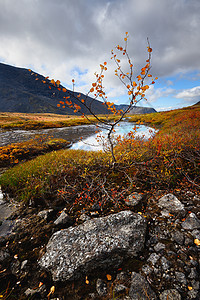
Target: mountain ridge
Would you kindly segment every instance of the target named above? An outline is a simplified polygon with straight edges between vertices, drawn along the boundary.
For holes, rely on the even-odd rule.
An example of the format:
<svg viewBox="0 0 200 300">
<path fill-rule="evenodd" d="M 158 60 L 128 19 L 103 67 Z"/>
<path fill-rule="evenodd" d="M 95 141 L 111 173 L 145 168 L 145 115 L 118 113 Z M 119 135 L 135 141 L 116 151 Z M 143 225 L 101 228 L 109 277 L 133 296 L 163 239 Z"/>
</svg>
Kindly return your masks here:
<svg viewBox="0 0 200 300">
<path fill-rule="evenodd" d="M 5 112 L 37 113 L 47 113 L 66 114 L 73 115 L 90 114 L 87 108 L 72 96 L 73 92 L 66 88 L 66 92 L 60 91 L 54 86 L 50 84 L 50 81 L 43 76 L 37 73 L 31 72 L 28 69 L 16 67 L 2 63 L 0 63 L 0 112 Z M 110 113 L 102 102 L 89 97 L 87 97 L 87 105 L 90 105 L 95 114 L 106 114 Z M 63 97 L 69 96 L 70 94 L 70 99 L 74 104 L 78 104 L 81 108 L 80 112 L 74 112 L 74 109 L 69 108 L 66 104 L 65 109 L 56 106 L 60 101 L 64 101 Z M 131 110 L 131 114 L 146 113 L 156 112 L 156 110 L 152 108 L 136 106 Z M 116 109 L 126 109 L 128 105 L 116 105 Z M 80 93 L 74 92 L 75 95 L 80 94 L 82 99 L 86 100 L 86 95 Z M 45 84 L 41 81 L 46 81 L 48 84 Z M 49 89 L 49 85 L 50 85 L 51 89 Z"/>
</svg>

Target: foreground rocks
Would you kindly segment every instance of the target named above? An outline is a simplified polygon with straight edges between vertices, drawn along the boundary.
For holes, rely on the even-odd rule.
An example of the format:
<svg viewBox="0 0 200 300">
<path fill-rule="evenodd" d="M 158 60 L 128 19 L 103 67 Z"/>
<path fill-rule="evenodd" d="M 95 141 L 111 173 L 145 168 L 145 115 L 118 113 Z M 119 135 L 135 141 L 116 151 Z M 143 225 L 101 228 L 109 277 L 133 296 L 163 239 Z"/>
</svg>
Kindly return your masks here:
<svg viewBox="0 0 200 300">
<path fill-rule="evenodd" d="M 74 299 L 124 299 L 128 300 L 135 299 L 181 300 L 200 299 L 200 197 L 196 194 L 188 191 L 167 194 L 161 191 L 149 198 L 148 205 L 141 211 L 141 203 L 145 197 L 135 193 L 128 198 L 129 205 L 125 202 L 123 211 L 100 217 L 98 212 L 84 211 L 78 218 L 74 218 L 64 209 L 60 211 L 50 208 L 39 213 L 36 209 L 27 209 L 13 216 L 16 225 L 9 236 L 0 238 L 0 244 L 1 248 L 0 255 L 2 291 L 6 289 L 9 281 L 12 289 L 12 293 L 20 299 Z"/>
<path fill-rule="evenodd" d="M 146 230 L 146 222 L 145 218 L 130 211 L 124 211 L 105 217 L 87 221 L 81 225 L 56 232 L 49 241 L 46 247 L 47 251 L 44 256 L 40 259 L 39 264 L 42 267 L 50 271 L 54 281 L 64 281 L 69 279 L 73 279 L 84 272 L 86 274 L 93 269 L 103 269 L 117 267 L 122 263 L 125 257 L 137 256 L 138 252 L 142 250 L 144 245 Z"/>
</svg>

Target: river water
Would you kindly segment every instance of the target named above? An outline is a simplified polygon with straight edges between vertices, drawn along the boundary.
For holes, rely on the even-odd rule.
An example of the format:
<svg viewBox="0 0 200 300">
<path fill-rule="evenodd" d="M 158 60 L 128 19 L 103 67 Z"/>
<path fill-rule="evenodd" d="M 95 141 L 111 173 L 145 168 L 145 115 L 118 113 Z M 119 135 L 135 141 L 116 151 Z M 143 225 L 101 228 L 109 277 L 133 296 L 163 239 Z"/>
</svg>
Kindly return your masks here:
<svg viewBox="0 0 200 300">
<path fill-rule="evenodd" d="M 102 144 L 97 142 L 97 133 L 94 133 L 97 129 L 95 125 L 80 125 L 82 126 L 77 126 L 57 128 L 46 129 L 30 130 L 23 130 L 19 129 L 13 130 L 4 130 L 0 129 L 0 147 L 14 143 L 20 142 L 28 140 L 33 139 L 39 136 L 43 136 L 53 138 L 62 138 L 72 143 L 72 149 L 97 150 L 102 150 Z M 131 131 L 135 124 L 125 121 L 120 123 L 120 125 L 115 128 L 116 131 L 115 135 L 122 135 L 126 134 Z M 143 125 L 140 125 L 136 133 L 136 136 L 140 136 L 144 135 L 145 138 L 148 138 L 153 134 L 148 131 L 152 131 L 154 133 L 151 128 Z M 107 131 L 103 130 L 101 133 L 102 136 L 106 136 Z M 81 137 L 83 139 L 80 141 Z"/>
</svg>

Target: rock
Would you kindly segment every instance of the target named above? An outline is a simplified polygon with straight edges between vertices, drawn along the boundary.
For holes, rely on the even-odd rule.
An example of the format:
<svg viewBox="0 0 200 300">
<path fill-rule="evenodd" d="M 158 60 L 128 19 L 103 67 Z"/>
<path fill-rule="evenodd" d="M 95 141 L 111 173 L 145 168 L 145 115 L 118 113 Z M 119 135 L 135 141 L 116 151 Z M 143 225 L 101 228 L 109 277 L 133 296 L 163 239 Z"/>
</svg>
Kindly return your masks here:
<svg viewBox="0 0 200 300">
<path fill-rule="evenodd" d="M 168 194 L 159 199 L 158 204 L 158 205 L 162 210 L 163 208 L 163 212 L 169 215 L 169 213 L 173 213 L 184 212 L 184 205 L 172 194 Z"/>
<path fill-rule="evenodd" d="M 131 280 L 131 284 L 129 292 L 129 295 L 132 300 L 146 300 L 150 299 L 152 300 L 157 299 L 156 295 L 152 289 L 151 288 L 149 284 L 144 277 L 139 274 L 135 272 L 132 272 Z"/>
<path fill-rule="evenodd" d="M 191 236 L 192 235 L 194 239 L 199 239 L 200 241 L 200 230 L 194 230 L 191 232 Z"/>
<path fill-rule="evenodd" d="M 153 266 L 156 264 L 160 257 L 158 254 L 154 253 L 153 252 L 147 260 L 147 262 L 151 262 Z"/>
<path fill-rule="evenodd" d="M 103 269 L 110 267 L 117 267 L 121 264 L 125 257 L 130 257 L 137 256 L 138 252 L 143 249 L 146 231 L 146 221 L 144 217 L 130 211 L 123 211 L 116 214 L 108 215 L 110 216 L 89 220 L 78 226 L 59 231 L 53 234 L 48 243 L 46 248 L 46 252 L 43 257 L 39 260 L 39 265 L 51 272 L 54 281 L 64 281 L 78 276 L 83 273 L 87 273 L 92 270 L 100 268 Z"/>
<path fill-rule="evenodd" d="M 152 273 L 153 272 L 153 268 L 148 265 L 143 265 L 142 267 L 142 271 L 146 274 L 144 275 L 148 275 Z"/>
<path fill-rule="evenodd" d="M 20 271 L 20 261 L 17 259 L 12 261 L 10 266 L 11 272 L 12 274 L 16 276 Z"/>
<path fill-rule="evenodd" d="M 200 298 L 200 297 L 197 296 L 200 296 L 200 295 L 197 294 L 199 294 L 198 291 L 197 291 L 193 289 L 192 290 L 188 292 L 188 295 L 189 299 L 199 300 Z"/>
<path fill-rule="evenodd" d="M 11 256 L 10 255 L 7 249 L 3 250 L 4 249 L 0 249 L 0 263 L 2 263 L 7 259 Z"/>
<path fill-rule="evenodd" d="M 189 230 L 200 229 L 200 222 L 199 220 L 194 213 L 190 213 L 189 215 L 183 223 L 182 221 L 182 225 L 181 223 L 182 228 Z"/>
<path fill-rule="evenodd" d="M 160 299 L 161 300 L 181 300 L 181 296 L 177 290 L 175 289 L 169 289 L 171 290 L 166 290 L 161 293 L 159 297 Z"/>
<path fill-rule="evenodd" d="M 183 233 L 179 231 L 176 231 L 172 233 L 172 241 L 175 241 L 177 244 L 182 245 L 183 245 L 184 241 L 184 234 Z"/>
<path fill-rule="evenodd" d="M 129 195 L 128 199 L 125 199 L 125 201 L 126 205 L 131 206 L 136 206 L 142 199 L 142 195 L 137 193 L 138 192 L 136 192 L 132 193 L 131 195 Z"/>
<path fill-rule="evenodd" d="M 24 270 L 25 269 L 28 262 L 28 260 L 24 260 L 21 264 L 21 270 Z"/>
<path fill-rule="evenodd" d="M 125 292 L 126 292 L 127 288 L 127 287 L 122 284 L 119 284 L 115 286 L 113 291 L 114 293 L 113 292 L 114 295 L 113 296 L 115 297 Z"/>
<path fill-rule="evenodd" d="M 96 289 L 99 296 L 105 296 L 107 293 L 107 286 L 105 282 L 101 279 L 97 279 L 96 285 Z"/>
<path fill-rule="evenodd" d="M 189 275 L 188 274 L 188 278 L 193 279 L 198 278 L 198 274 L 196 270 L 196 268 L 191 268 L 191 271 Z"/>
<path fill-rule="evenodd" d="M 39 293 L 40 294 L 44 294 L 42 293 L 46 292 L 46 287 L 47 286 L 43 285 L 42 286 L 36 289 L 34 289 L 28 288 L 24 293 L 27 297 L 31 297 L 32 296 Z"/>
<path fill-rule="evenodd" d="M 161 265 L 163 270 L 165 271 L 169 270 L 169 269 L 171 265 L 169 261 L 163 256 L 160 261 L 161 261 Z"/>
<path fill-rule="evenodd" d="M 128 281 L 130 279 L 130 275 L 129 272 L 125 272 L 124 271 L 120 272 L 118 275 L 117 273 L 116 280 L 119 281 Z"/>
<path fill-rule="evenodd" d="M 79 218 L 81 221 L 85 221 L 90 220 L 90 217 L 84 213 L 82 214 L 81 214 Z"/>
<path fill-rule="evenodd" d="M 49 210 L 44 210 L 40 211 L 37 215 L 38 216 L 41 218 L 45 219 L 43 220 L 47 220 L 47 219 L 49 216 L 52 211 L 53 213 L 53 209 L 47 209 Z"/>
<path fill-rule="evenodd" d="M 176 280 L 180 283 L 184 285 L 188 284 L 187 283 L 187 281 L 184 273 L 180 272 L 175 272 Z"/>
<path fill-rule="evenodd" d="M 158 243 L 154 246 L 154 250 L 157 252 L 159 252 L 164 249 L 165 249 L 165 245 L 164 244 L 159 242 L 160 243 Z"/>
<path fill-rule="evenodd" d="M 62 211 L 62 212 L 58 218 L 54 221 L 54 224 L 57 225 L 66 224 L 71 222 L 71 219 L 69 215 L 64 212 L 66 211 Z"/>
</svg>

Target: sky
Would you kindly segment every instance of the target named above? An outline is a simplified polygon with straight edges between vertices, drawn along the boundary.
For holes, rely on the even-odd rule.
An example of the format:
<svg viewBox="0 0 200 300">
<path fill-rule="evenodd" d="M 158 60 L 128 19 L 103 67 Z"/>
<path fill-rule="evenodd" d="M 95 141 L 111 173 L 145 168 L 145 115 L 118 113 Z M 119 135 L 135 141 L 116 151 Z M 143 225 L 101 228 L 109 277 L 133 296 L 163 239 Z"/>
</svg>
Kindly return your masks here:
<svg viewBox="0 0 200 300">
<path fill-rule="evenodd" d="M 0 0 L 0 62 L 19 67 L 30 69 L 45 76 L 58 80 L 67 88 L 72 89 L 72 79 L 75 79 L 75 91 L 87 93 L 95 79 L 95 72 L 100 73 L 100 64 L 107 62 L 107 69 L 104 79 L 104 85 L 108 100 L 117 104 L 129 104 L 129 98 L 126 88 L 115 75 L 116 66 L 111 58 L 112 48 L 118 54 L 116 45 L 124 46 L 125 32 L 128 32 L 128 40 L 127 51 L 133 63 L 134 77 L 140 74 L 141 68 L 145 66 L 148 57 L 147 46 L 147 37 L 152 49 L 151 74 L 158 79 L 155 84 L 150 86 L 146 94 L 147 102 L 143 101 L 139 105 L 153 107 L 158 111 L 175 109 L 192 105 L 200 101 L 200 0 L 14 0 Z M 125 71 L 127 70 L 127 60 L 122 55 L 121 64 Z"/>
</svg>

